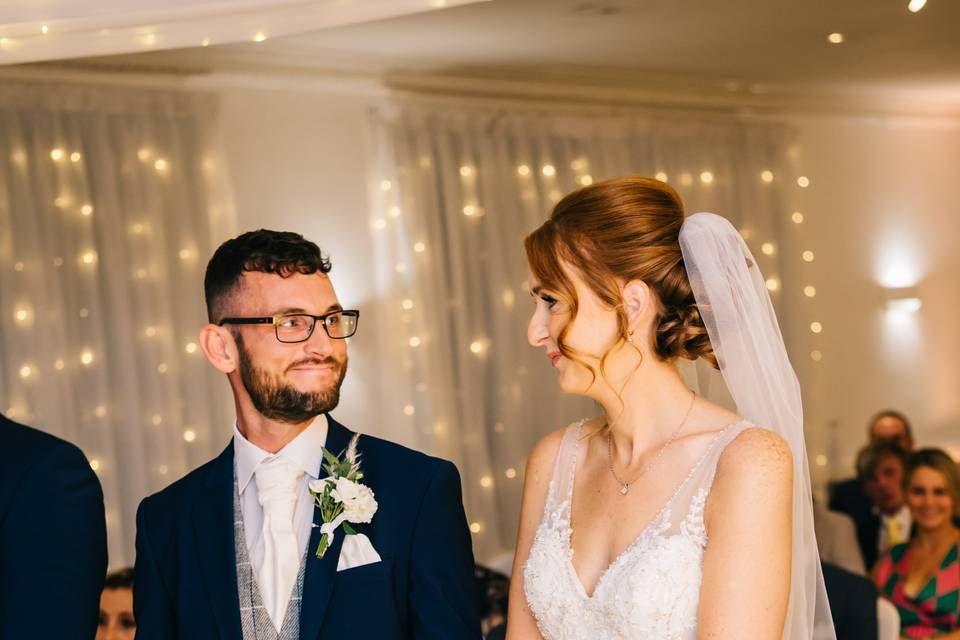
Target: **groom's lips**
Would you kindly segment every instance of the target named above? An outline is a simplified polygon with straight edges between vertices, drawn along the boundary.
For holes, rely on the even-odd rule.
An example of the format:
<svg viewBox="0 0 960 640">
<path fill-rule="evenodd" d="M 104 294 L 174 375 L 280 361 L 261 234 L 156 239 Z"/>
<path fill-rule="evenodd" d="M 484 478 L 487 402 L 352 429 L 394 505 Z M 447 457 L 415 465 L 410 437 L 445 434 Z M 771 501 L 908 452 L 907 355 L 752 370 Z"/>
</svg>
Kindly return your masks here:
<svg viewBox="0 0 960 640">
<path fill-rule="evenodd" d="M 334 372 L 339 369 L 339 363 L 328 361 L 326 362 L 311 361 L 307 362 L 300 362 L 290 366 L 287 371 L 329 371 Z"/>
</svg>

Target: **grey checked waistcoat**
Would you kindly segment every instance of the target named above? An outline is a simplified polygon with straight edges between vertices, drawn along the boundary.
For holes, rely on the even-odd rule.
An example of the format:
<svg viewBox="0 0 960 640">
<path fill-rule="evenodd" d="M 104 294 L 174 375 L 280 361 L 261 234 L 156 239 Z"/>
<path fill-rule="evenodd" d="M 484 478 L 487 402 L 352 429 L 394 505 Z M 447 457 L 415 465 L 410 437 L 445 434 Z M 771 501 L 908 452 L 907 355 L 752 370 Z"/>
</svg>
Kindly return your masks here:
<svg viewBox="0 0 960 640">
<path fill-rule="evenodd" d="M 300 568 L 279 634 L 276 630 L 264 605 L 247 549 L 244 525 L 237 487 L 235 481 L 234 486 L 235 545 L 236 566 L 241 623 L 243 634 L 243 640 L 299 640 L 299 626 L 306 554 L 301 559 Z"/>
</svg>

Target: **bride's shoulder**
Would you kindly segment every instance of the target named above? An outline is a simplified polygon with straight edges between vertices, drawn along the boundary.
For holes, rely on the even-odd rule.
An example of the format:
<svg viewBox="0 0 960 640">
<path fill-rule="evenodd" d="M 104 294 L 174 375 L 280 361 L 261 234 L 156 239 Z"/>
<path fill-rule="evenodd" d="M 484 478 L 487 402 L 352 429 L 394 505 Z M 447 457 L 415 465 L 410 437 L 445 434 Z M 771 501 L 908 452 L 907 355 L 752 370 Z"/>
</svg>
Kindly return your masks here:
<svg viewBox="0 0 960 640">
<path fill-rule="evenodd" d="M 583 435 L 588 433 L 597 419 L 589 419 L 555 429 L 542 438 L 534 447 L 529 455 L 527 463 L 528 478 L 531 472 L 541 472 L 548 476 L 552 471 L 555 460 L 565 436 L 572 429 L 579 429 Z"/>
<path fill-rule="evenodd" d="M 773 481 L 779 483 L 790 480 L 792 473 L 793 459 L 789 444 L 778 433 L 762 427 L 751 426 L 744 429 L 729 442 L 721 453 L 717 464 L 716 483 L 721 484 L 728 482 L 736 484 Z"/>
</svg>

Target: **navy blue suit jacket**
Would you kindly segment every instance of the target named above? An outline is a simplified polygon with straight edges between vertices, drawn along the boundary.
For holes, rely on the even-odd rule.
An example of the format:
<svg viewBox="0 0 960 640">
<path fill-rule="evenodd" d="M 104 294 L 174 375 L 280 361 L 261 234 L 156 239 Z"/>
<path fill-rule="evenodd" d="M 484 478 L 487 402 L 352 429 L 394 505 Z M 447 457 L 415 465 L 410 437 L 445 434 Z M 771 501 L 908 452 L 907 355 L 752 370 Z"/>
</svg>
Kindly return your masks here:
<svg viewBox="0 0 960 640">
<path fill-rule="evenodd" d="M 474 586 L 472 545 L 462 504 L 459 474 L 452 464 L 367 435 L 358 440 L 364 481 L 374 492 L 379 506 L 372 523 L 356 527 L 369 538 L 383 561 L 339 572 L 335 571 L 344 537 L 341 530 L 322 560 L 315 557 L 320 528 L 315 527 L 308 547 L 300 619 L 300 640 L 393 639 L 479 640 L 481 634 Z M 234 455 L 232 443 L 216 458 L 140 504 L 137 519 L 137 554 L 134 587 L 134 605 L 138 640 L 169 639 L 237 640 L 242 637 L 235 559 L 234 528 Z M 353 433 L 328 416 L 327 449 L 338 455 L 345 449 Z M 316 508 L 314 522 L 323 523 Z"/>
<path fill-rule="evenodd" d="M 854 521 L 858 542 L 867 571 L 871 571 L 878 558 L 879 550 L 880 517 L 872 502 L 863 489 L 862 484 L 856 477 L 836 483 L 832 488 L 828 509 L 849 515 Z"/>
<path fill-rule="evenodd" d="M 0 639 L 92 639 L 96 632 L 99 615 L 99 601 L 107 567 L 107 551 L 103 496 L 100 484 L 82 452 L 75 446 L 51 435 L 13 422 L 0 415 L 0 453 L 4 457 L 0 467 Z"/>
</svg>

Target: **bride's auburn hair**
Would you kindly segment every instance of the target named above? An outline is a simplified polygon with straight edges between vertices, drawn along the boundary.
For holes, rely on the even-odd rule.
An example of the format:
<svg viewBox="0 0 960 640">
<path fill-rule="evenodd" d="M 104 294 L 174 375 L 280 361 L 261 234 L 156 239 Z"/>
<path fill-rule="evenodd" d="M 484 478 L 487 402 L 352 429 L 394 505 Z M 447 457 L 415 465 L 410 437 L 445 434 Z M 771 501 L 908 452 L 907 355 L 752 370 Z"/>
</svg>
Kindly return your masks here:
<svg viewBox="0 0 960 640">
<path fill-rule="evenodd" d="M 679 242 L 679 233 L 684 220 L 684 205 L 675 190 L 663 182 L 647 177 L 627 176 L 595 183 L 573 192 L 556 204 L 548 220 L 524 239 L 530 269 L 541 285 L 570 307 L 570 319 L 559 335 L 558 347 L 563 355 L 585 365 L 596 376 L 592 368 L 577 357 L 576 351 L 564 343 L 579 308 L 576 290 L 564 271 L 564 263 L 576 270 L 605 306 L 617 312 L 619 329 L 619 341 L 601 358 L 601 370 L 608 354 L 628 338 L 629 324 L 620 285 L 637 279 L 646 283 L 653 293 L 658 310 L 652 347 L 657 357 L 665 361 L 681 358 L 692 360 L 704 358 L 717 368 L 717 361 L 688 279 Z"/>
</svg>

